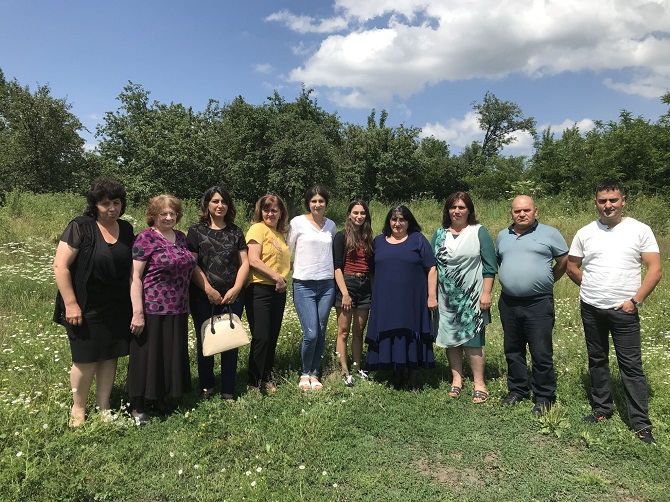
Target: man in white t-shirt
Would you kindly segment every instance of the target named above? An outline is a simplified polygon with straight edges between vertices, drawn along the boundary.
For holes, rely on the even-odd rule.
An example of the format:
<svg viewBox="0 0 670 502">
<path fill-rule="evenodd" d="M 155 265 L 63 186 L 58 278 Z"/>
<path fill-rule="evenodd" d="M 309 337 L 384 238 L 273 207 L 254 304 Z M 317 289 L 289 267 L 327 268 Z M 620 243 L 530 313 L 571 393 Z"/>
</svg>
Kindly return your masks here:
<svg viewBox="0 0 670 502">
<path fill-rule="evenodd" d="M 630 217 L 623 216 L 622 212 L 626 199 L 621 185 L 615 181 L 604 181 L 597 186 L 595 204 L 600 218 L 579 230 L 574 238 L 569 252 L 567 274 L 580 288 L 581 315 L 584 327 L 592 389 L 591 393 L 593 412 L 585 417 L 583 421 L 595 423 L 612 417 L 613 409 L 609 363 L 609 334 L 611 334 L 627 401 L 629 424 L 636 432 L 637 437 L 648 444 L 655 443 L 648 414 L 648 391 L 641 358 L 640 325 L 638 310 L 661 279 L 662 273 L 659 249 L 653 233 L 648 226 Z M 648 271 L 641 281 L 641 267 L 643 263 Z"/>
</svg>

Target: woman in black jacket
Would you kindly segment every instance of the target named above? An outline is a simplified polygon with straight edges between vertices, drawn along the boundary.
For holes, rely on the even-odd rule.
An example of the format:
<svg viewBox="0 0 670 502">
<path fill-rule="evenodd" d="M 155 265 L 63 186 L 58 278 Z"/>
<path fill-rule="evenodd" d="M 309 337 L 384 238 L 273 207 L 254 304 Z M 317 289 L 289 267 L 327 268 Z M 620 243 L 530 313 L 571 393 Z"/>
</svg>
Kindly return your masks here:
<svg viewBox="0 0 670 502">
<path fill-rule="evenodd" d="M 87 196 L 87 207 L 83 215 L 70 222 L 60 238 L 53 264 L 58 291 L 53 319 L 65 327 L 70 343 L 73 364 L 70 372 L 73 400 L 69 422 L 70 427 L 77 427 L 85 421 L 86 405 L 92 381 L 96 377 L 96 407 L 102 411 L 110 409 L 110 396 L 115 377 L 118 358 L 128 355 L 132 313 L 129 285 L 132 261 L 131 252 L 134 236 L 132 224 L 120 219 L 126 209 L 126 193 L 123 184 L 109 178 L 99 178 L 93 182 Z"/>
</svg>

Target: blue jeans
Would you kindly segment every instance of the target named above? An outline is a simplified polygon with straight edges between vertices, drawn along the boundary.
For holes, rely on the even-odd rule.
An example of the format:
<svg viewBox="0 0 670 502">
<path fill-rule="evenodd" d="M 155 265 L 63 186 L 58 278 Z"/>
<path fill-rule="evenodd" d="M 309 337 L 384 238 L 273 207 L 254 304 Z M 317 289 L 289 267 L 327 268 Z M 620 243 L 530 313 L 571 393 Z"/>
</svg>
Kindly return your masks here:
<svg viewBox="0 0 670 502">
<path fill-rule="evenodd" d="M 198 374 L 200 390 L 215 388 L 214 365 L 214 356 L 204 356 L 202 352 L 202 344 L 200 334 L 200 329 L 203 322 L 211 318 L 212 312 L 212 303 L 192 294 L 190 305 L 196 336 Z M 221 360 L 221 394 L 234 394 L 238 357 L 238 349 L 233 349 L 220 354 Z M 241 317 L 244 306 L 244 290 L 231 306 L 234 313 Z M 224 305 L 217 305 L 214 309 L 214 313 L 219 316 L 224 310 Z"/>
<path fill-rule="evenodd" d="M 293 280 L 293 298 L 295 307 L 303 332 L 303 338 L 301 350 L 302 366 L 302 374 L 318 373 L 325 348 L 326 331 L 329 315 L 335 299 L 335 282 L 333 278 L 324 280 Z"/>
</svg>

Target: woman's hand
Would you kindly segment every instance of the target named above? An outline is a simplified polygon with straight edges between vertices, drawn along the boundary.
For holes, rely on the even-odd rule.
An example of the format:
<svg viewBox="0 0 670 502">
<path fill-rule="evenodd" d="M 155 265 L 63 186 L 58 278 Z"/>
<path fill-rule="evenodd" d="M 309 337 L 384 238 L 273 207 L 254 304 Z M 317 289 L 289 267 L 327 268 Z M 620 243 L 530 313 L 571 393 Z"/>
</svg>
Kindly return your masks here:
<svg viewBox="0 0 670 502">
<path fill-rule="evenodd" d="M 438 304 L 437 299 L 437 297 L 433 295 L 429 295 L 427 303 L 429 310 L 433 311 L 437 309 Z"/>
<path fill-rule="evenodd" d="M 211 304 L 215 305 L 219 305 L 223 303 L 223 298 L 219 292 L 215 289 L 210 286 L 206 287 L 205 292 Z"/>
<path fill-rule="evenodd" d="M 131 318 L 130 330 L 133 335 L 136 336 L 140 335 L 143 331 L 145 323 L 144 315 L 141 311 L 140 313 L 134 313 L 132 319 Z"/>
<path fill-rule="evenodd" d="M 352 310 L 352 300 L 349 294 L 343 294 L 342 299 L 342 306 L 343 310 L 348 311 Z"/>
<path fill-rule="evenodd" d="M 222 304 L 231 304 L 235 302 L 239 294 L 240 290 L 233 287 L 226 292 L 221 301 Z"/>
<path fill-rule="evenodd" d="M 489 310 L 491 306 L 491 295 L 490 293 L 482 292 L 480 299 L 480 309 L 483 311 Z"/>
<path fill-rule="evenodd" d="M 75 326 L 82 326 L 83 322 L 82 312 L 80 306 L 76 303 L 65 306 L 65 319 L 70 325 Z"/>
<path fill-rule="evenodd" d="M 286 286 L 287 288 L 286 282 L 283 277 L 279 276 L 278 276 L 276 280 L 276 286 L 275 288 L 277 292 L 281 293 L 285 291 L 286 291 Z"/>
</svg>

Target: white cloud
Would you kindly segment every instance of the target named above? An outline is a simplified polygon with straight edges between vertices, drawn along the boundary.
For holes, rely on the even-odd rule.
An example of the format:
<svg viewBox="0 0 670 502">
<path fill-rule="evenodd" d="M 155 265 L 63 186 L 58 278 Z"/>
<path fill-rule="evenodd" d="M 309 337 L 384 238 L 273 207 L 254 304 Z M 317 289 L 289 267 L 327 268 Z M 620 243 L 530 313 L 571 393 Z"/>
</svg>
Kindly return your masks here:
<svg viewBox="0 0 670 502">
<path fill-rule="evenodd" d="M 445 122 L 428 123 L 423 126 L 420 136 L 424 137 L 433 136 L 448 143 L 451 147 L 456 149 L 455 153 L 476 141 L 482 142 L 485 134 L 480 128 L 478 121 L 478 116 L 476 112 L 470 111 L 461 119 L 449 119 Z M 566 119 L 560 124 L 545 124 L 538 127 L 539 132 L 550 128 L 556 137 L 561 137 L 564 131 L 576 125 L 582 135 L 595 127 L 594 121 L 586 117 L 576 122 L 570 119 Z M 504 147 L 503 152 L 512 155 L 531 155 L 534 141 L 533 137 L 528 132 L 515 132 L 516 141 Z"/>
<path fill-rule="evenodd" d="M 265 74 L 269 74 L 273 72 L 274 69 L 272 65 L 266 63 L 264 64 L 257 64 L 253 65 L 253 70 L 257 73 Z"/>
<path fill-rule="evenodd" d="M 282 11 L 269 16 L 267 20 L 281 22 L 296 32 L 326 34 L 304 63 L 289 74 L 291 81 L 330 88 L 332 95 L 326 95 L 341 106 L 364 107 L 410 96 L 435 83 L 480 78 L 497 79 L 513 74 L 521 74 L 537 78 L 567 72 L 598 71 L 632 69 L 636 71 L 629 83 L 605 80 L 604 85 L 623 92 L 650 97 L 659 97 L 670 83 L 670 0 L 560 0 L 500 0 L 494 3 L 487 0 L 381 0 L 375 1 L 335 0 L 333 19 L 315 19 Z"/>
<path fill-rule="evenodd" d="M 483 138 L 483 133 L 479 127 L 478 116 L 474 111 L 467 113 L 462 120 L 454 119 L 450 119 L 445 123 L 428 123 L 423 126 L 422 130 L 421 137 L 433 136 L 438 139 L 445 141 L 450 145 L 462 148 L 469 145 L 474 141 L 481 141 Z"/>
<path fill-rule="evenodd" d="M 292 14 L 285 9 L 267 16 L 265 20 L 278 22 L 285 25 L 290 29 L 299 33 L 331 33 L 343 30 L 347 28 L 348 24 L 344 18 L 336 17 L 328 19 L 316 20 L 308 16 L 300 16 Z"/>
<path fill-rule="evenodd" d="M 576 122 L 571 119 L 565 119 L 561 124 L 545 124 L 538 127 L 539 134 L 550 128 L 552 133 L 553 133 L 558 137 L 562 136 L 564 131 L 571 128 L 576 125 L 580 133 L 583 134 L 595 128 L 595 124 L 593 120 L 589 118 L 584 118 Z"/>
</svg>

